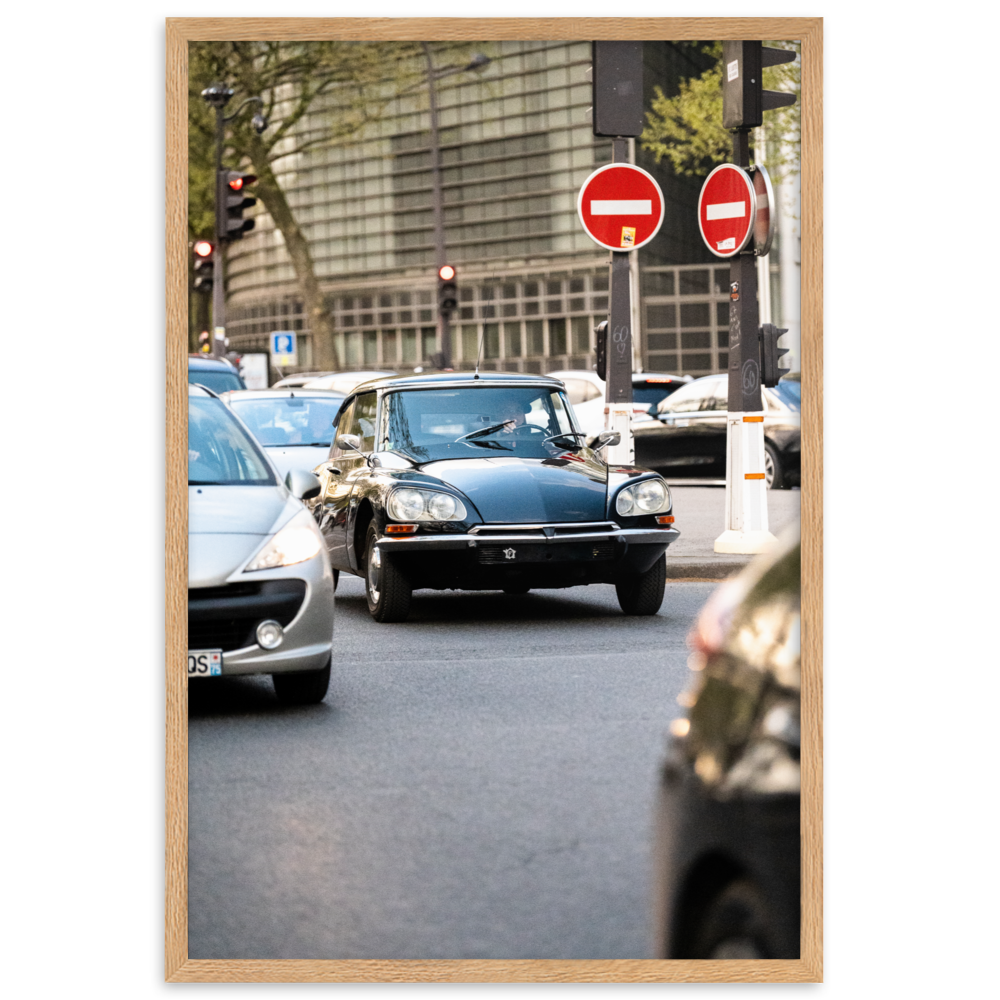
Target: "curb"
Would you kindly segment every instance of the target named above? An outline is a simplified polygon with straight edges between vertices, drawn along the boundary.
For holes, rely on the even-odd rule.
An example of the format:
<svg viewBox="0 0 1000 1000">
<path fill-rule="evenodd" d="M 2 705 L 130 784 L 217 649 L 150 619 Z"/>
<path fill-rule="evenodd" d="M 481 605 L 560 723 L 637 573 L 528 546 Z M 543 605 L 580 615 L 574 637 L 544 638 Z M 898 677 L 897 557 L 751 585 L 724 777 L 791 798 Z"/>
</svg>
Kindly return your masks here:
<svg viewBox="0 0 1000 1000">
<path fill-rule="evenodd" d="M 700 579 L 722 580 L 739 572 L 751 561 L 750 557 L 743 559 L 736 558 L 702 559 L 687 557 L 671 560 L 668 555 L 666 566 L 666 579 L 671 580 Z"/>
</svg>

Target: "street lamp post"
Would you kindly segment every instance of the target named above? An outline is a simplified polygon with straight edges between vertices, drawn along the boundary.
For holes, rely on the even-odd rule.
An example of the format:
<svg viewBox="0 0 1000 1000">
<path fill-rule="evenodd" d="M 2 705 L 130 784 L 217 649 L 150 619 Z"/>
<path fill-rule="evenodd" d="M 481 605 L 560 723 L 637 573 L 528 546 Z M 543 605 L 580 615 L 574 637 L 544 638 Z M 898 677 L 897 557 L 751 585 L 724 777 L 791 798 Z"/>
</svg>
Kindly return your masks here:
<svg viewBox="0 0 1000 1000">
<path fill-rule="evenodd" d="M 433 65 L 431 49 L 427 42 L 421 42 L 427 65 L 427 77 L 429 97 L 431 170 L 432 176 L 432 204 L 435 250 L 435 266 L 437 272 L 447 262 L 443 215 L 443 199 L 441 182 L 439 133 L 437 103 L 435 84 L 437 80 L 454 73 L 481 69 L 490 63 L 490 58 L 480 53 L 475 54 L 468 65 L 437 68 Z M 450 315 L 447 311 L 439 310 L 439 337 L 443 368 L 452 368 L 452 351 Z"/>
<path fill-rule="evenodd" d="M 216 244 L 213 262 L 213 319 L 212 356 L 221 358 L 226 354 L 225 317 L 224 262 L 225 217 L 226 207 L 222 202 L 223 196 L 219 179 L 221 171 L 224 146 L 225 125 L 235 119 L 251 103 L 264 104 L 261 97 L 251 97 L 244 101 L 231 116 L 226 117 L 223 111 L 235 92 L 225 84 L 217 83 L 203 90 L 201 95 L 206 102 L 216 110 L 216 141 L 215 174 L 216 202 L 215 206 L 216 228 Z M 252 120 L 256 131 L 260 134 L 267 128 L 267 120 L 259 112 Z"/>
</svg>

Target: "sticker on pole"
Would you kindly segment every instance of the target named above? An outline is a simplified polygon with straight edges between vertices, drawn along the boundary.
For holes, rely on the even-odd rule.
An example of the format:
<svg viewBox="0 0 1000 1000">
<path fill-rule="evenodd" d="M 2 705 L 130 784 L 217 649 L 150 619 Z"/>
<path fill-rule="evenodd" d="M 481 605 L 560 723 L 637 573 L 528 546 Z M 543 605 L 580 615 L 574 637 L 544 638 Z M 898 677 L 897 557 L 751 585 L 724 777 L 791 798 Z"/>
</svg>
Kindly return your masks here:
<svg viewBox="0 0 1000 1000">
<path fill-rule="evenodd" d="M 753 234 L 757 208 L 754 187 L 746 171 L 732 164 L 722 164 L 714 169 L 707 178 L 699 195 L 698 212 L 699 230 L 708 249 L 718 257 L 726 258 L 734 256 L 745 247 Z"/>
<path fill-rule="evenodd" d="M 653 177 L 643 169 L 627 163 L 616 163 L 606 165 L 593 172 L 582 185 L 578 197 L 577 210 L 585 231 L 600 246 L 615 251 L 631 251 L 643 246 L 652 240 L 662 225 L 664 214 L 664 200 L 661 189 Z"/>
</svg>

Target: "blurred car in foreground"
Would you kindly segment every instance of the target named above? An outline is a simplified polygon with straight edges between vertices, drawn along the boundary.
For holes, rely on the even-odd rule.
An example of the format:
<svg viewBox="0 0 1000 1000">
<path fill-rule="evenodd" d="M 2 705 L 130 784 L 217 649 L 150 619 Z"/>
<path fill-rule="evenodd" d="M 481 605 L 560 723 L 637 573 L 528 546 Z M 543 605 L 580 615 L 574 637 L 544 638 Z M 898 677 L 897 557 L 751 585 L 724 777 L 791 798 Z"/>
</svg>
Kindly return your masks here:
<svg viewBox="0 0 1000 1000">
<path fill-rule="evenodd" d="M 262 445 L 282 478 L 293 468 L 308 473 L 327 456 L 332 442 L 334 420 L 344 399 L 343 395 L 322 390 L 272 389 L 228 392 L 220 396 L 250 429 L 257 441 Z"/>
<path fill-rule="evenodd" d="M 671 725 L 673 735 L 661 776 L 656 823 L 656 941 L 659 958 L 799 958 L 800 935 L 800 548 L 797 528 L 738 575 L 722 584 L 706 603 L 689 637 L 694 682 L 679 700 L 690 712 Z"/>
<path fill-rule="evenodd" d="M 189 355 L 188 364 L 188 382 L 203 385 L 216 394 L 232 390 L 246 390 L 246 384 L 233 364 L 227 360 L 206 355 Z"/>
<path fill-rule="evenodd" d="M 270 673 L 278 700 L 289 705 L 320 702 L 327 692 L 330 674 L 334 607 L 333 577 L 322 536 L 301 500 L 318 492 L 318 483 L 313 473 L 289 472 L 284 485 L 248 430 L 215 395 L 196 385 L 190 385 L 188 436 L 189 521 L 188 678 Z"/>
<path fill-rule="evenodd" d="M 567 370 L 547 373 L 565 383 L 567 395 L 579 424 L 584 433 L 591 436 L 601 433 L 605 428 L 605 417 L 604 413 L 606 384 L 595 371 L 583 370 Z M 637 372 L 632 375 L 633 401 L 633 420 L 644 419 L 649 411 L 674 392 L 693 379 L 690 375 L 682 376 L 651 372 L 641 373 Z"/>
<path fill-rule="evenodd" d="M 387 371 L 373 371 L 364 371 L 335 372 L 324 376 L 312 379 L 303 384 L 302 388 L 309 389 L 322 389 L 346 395 L 358 385 L 373 379 L 392 377 L 398 373 Z"/>
<path fill-rule="evenodd" d="M 667 478 L 700 478 L 724 480 L 726 476 L 728 390 L 728 374 L 708 376 L 692 381 L 658 404 L 654 419 L 635 424 L 635 464 L 659 472 Z M 800 483 L 801 385 L 798 374 L 782 378 L 774 388 L 762 387 L 765 446 L 765 482 L 769 489 L 789 488 Z"/>
<path fill-rule="evenodd" d="M 344 401 L 330 457 L 315 470 L 323 486 L 320 495 L 308 502 L 327 541 L 332 567 L 365 579 L 369 612 L 379 622 L 405 621 L 414 589 L 500 590 L 516 596 L 533 589 L 562 588 L 594 583 L 613 583 L 624 614 L 653 615 L 659 610 L 664 595 L 666 547 L 677 539 L 668 486 L 658 475 L 633 468 L 609 467 L 576 427 L 560 381 L 545 376 L 487 372 L 433 374 L 377 380 L 362 385 Z M 618 440 L 617 433 L 605 437 L 604 445 Z"/>
</svg>

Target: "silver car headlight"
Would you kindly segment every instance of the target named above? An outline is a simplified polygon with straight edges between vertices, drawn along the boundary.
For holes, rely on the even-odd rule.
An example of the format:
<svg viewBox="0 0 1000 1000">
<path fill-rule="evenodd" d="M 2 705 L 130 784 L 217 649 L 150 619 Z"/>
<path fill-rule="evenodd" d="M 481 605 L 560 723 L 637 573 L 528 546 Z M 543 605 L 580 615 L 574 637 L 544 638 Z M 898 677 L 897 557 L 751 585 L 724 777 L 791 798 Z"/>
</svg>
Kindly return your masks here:
<svg viewBox="0 0 1000 1000">
<path fill-rule="evenodd" d="M 616 511 L 621 516 L 637 516 L 643 514 L 653 514 L 668 511 L 672 505 L 669 489 L 663 479 L 650 479 L 624 489 L 618 494 L 616 501 Z"/>
<path fill-rule="evenodd" d="M 323 544 L 323 540 L 309 511 L 303 509 L 283 528 L 276 533 L 246 568 L 243 572 L 249 572 L 296 564 L 312 558 L 319 552 Z"/>
<path fill-rule="evenodd" d="M 462 502 L 450 494 L 434 491 L 411 488 L 400 488 L 392 492 L 387 503 L 387 511 L 391 519 L 397 521 L 433 521 L 466 520 L 467 512 Z"/>
</svg>

